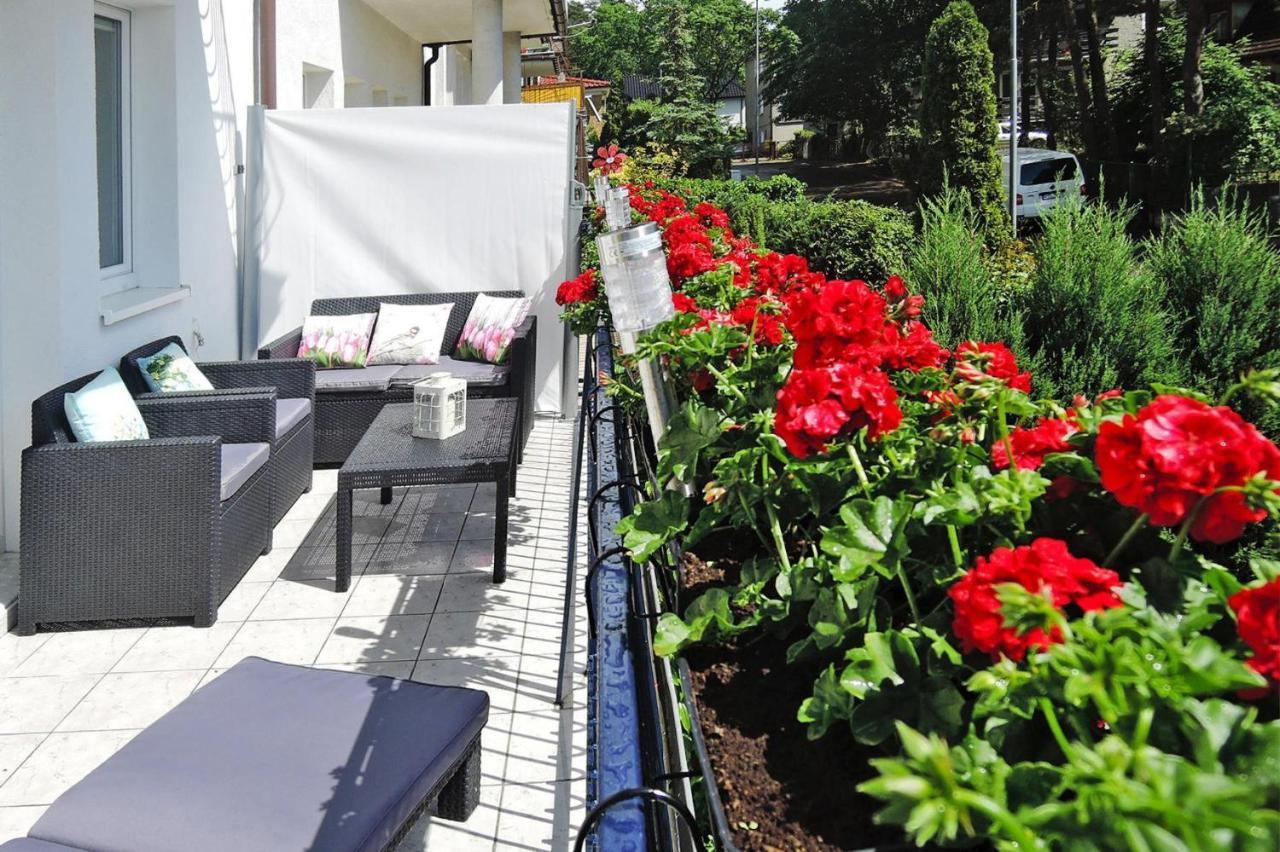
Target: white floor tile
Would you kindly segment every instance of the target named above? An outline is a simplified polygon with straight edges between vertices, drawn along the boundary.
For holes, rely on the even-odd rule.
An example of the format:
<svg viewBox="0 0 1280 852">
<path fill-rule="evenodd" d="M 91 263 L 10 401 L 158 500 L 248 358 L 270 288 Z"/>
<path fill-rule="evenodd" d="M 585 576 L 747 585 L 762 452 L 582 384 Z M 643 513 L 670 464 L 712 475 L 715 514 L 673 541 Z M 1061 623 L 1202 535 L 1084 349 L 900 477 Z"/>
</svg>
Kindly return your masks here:
<svg viewBox="0 0 1280 852">
<path fill-rule="evenodd" d="M 139 672 L 194 669 L 206 669 L 212 665 L 240 628 L 241 623 L 219 621 L 207 629 L 181 626 L 150 628 L 113 668 L 114 672 Z"/>
<path fill-rule="evenodd" d="M 445 583 L 445 574 L 432 575 L 371 575 L 359 577 L 343 611 L 343 616 L 368 616 L 383 615 L 428 614 L 436 610 L 441 590 Z"/>
<path fill-rule="evenodd" d="M 80 675 L 70 674 L 0 680 L 0 734 L 44 732 L 52 731 L 99 680 L 99 675 Z"/>
<path fill-rule="evenodd" d="M 0 843 L 16 838 L 25 837 L 38 819 L 46 811 L 46 806 L 12 806 L 8 807 L 0 807 Z"/>
<path fill-rule="evenodd" d="M 508 579 L 504 583 L 494 584 L 491 572 L 479 571 L 470 571 L 463 573 L 451 573 L 446 577 L 437 607 L 438 612 L 488 611 L 496 608 L 525 607 L 528 601 L 529 585 L 513 576 L 517 569 L 509 569 Z"/>
<path fill-rule="evenodd" d="M 0 787 L 0 806 L 29 805 L 48 805 L 69 787 L 80 780 L 136 735 L 137 731 L 95 731 L 95 732 L 52 733 Z"/>
<path fill-rule="evenodd" d="M 515 656 L 478 659 L 474 658 L 432 659 L 418 660 L 411 677 L 416 681 L 445 686 L 462 686 L 486 692 L 489 696 L 491 713 L 508 712 L 514 709 L 518 687 L 520 658 Z"/>
<path fill-rule="evenodd" d="M 205 673 L 201 670 L 106 674 L 58 726 L 57 731 L 88 731 L 144 728 L 165 714 L 190 694 Z"/>
<path fill-rule="evenodd" d="M 343 617 L 339 619 L 316 659 L 318 664 L 337 663 L 402 661 L 416 660 L 432 616 L 422 615 L 398 615 L 394 616 L 365 616 Z"/>
<path fill-rule="evenodd" d="M 256 656 L 279 662 L 307 665 L 312 665 L 330 633 L 336 619 L 330 618 L 276 621 L 246 622 L 214 664 L 221 668 L 229 667 L 247 656 Z"/>
<path fill-rule="evenodd" d="M 322 582 L 315 584 L 283 580 L 272 583 L 248 618 L 252 621 L 262 621 L 307 618 L 336 618 L 343 610 L 350 596 L 350 592 L 336 593 L 330 583 Z"/>
<path fill-rule="evenodd" d="M 239 622 L 247 619 L 272 584 L 267 582 L 253 582 L 241 581 L 220 605 L 218 612 L 218 622 Z"/>
<path fill-rule="evenodd" d="M 87 674 L 108 672 L 142 636 L 147 628 L 131 628 L 116 630 L 95 630 L 55 633 L 22 663 L 11 670 L 11 676 Z"/>
<path fill-rule="evenodd" d="M 0 736 L 0 786 L 17 769 L 45 738 L 45 734 L 8 734 Z M 0 833 L 0 843 L 4 836 Z"/>
</svg>

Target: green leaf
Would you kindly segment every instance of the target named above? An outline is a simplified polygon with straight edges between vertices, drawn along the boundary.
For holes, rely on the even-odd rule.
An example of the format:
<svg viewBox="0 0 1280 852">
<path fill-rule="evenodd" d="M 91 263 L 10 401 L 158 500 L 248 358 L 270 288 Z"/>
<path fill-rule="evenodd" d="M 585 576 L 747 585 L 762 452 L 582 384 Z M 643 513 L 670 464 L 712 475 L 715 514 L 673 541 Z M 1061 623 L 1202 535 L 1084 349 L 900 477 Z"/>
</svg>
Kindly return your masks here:
<svg viewBox="0 0 1280 852">
<path fill-rule="evenodd" d="M 700 454 L 706 449 L 715 445 L 722 435 L 721 416 L 715 410 L 691 401 L 684 404 L 671 420 L 659 444 L 659 477 L 664 480 L 671 476 L 683 482 L 690 482 L 697 467 Z"/>
<path fill-rule="evenodd" d="M 903 503 L 896 503 L 887 496 L 880 496 L 874 502 L 860 499 L 847 502 L 840 507 L 839 514 L 842 524 L 831 528 L 824 534 L 821 544 L 823 551 L 839 558 L 839 565 L 832 575 L 839 581 L 852 581 L 862 576 L 868 567 L 872 567 L 886 577 L 892 576 L 892 562 L 898 556 L 894 547 L 897 527 L 909 516 L 909 508 Z"/>
<path fill-rule="evenodd" d="M 688 527 L 689 501 L 680 492 L 666 491 L 656 499 L 638 505 L 633 513 L 619 522 L 616 531 L 622 536 L 624 545 L 630 552 L 632 559 L 638 562 L 648 561 L 663 546 Z"/>
</svg>

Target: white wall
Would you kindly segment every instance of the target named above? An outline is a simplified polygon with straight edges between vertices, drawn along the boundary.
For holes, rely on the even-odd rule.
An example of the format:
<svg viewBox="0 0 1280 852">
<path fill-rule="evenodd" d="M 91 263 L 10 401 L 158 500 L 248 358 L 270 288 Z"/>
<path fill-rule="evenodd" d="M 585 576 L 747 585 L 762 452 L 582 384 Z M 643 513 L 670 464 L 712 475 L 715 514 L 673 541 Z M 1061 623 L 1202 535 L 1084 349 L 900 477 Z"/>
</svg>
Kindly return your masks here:
<svg viewBox="0 0 1280 852">
<path fill-rule="evenodd" d="M 741 98 L 722 98 L 716 102 L 716 114 L 725 119 L 730 127 L 744 127 L 746 116 L 745 100 Z"/>
<path fill-rule="evenodd" d="M 280 109 L 303 109 L 303 78 L 304 64 L 332 71 L 333 107 L 363 107 L 373 105 L 374 89 L 385 90 L 389 104 L 400 97 L 409 105 L 421 105 L 421 44 L 359 0 L 277 0 L 277 39 L 276 43 L 277 105 Z"/>
<path fill-rule="evenodd" d="M 98 273 L 92 0 L 4 0 L 0 8 L 0 227 L 5 247 L 0 254 L 0 363 L 24 365 L 21 370 L 0 372 L 0 452 L 4 545 L 17 547 L 19 453 L 30 441 L 30 400 L 67 380 L 116 362 L 122 353 L 150 339 L 176 333 L 190 341 L 196 324 L 205 337 L 204 358 L 233 357 L 237 350 L 236 200 L 241 190 L 235 171 L 241 145 L 235 117 L 252 99 L 252 21 L 250 4 L 234 0 L 184 0 L 172 5 L 151 0 L 133 9 L 134 249 L 136 282 L 146 287 L 190 287 L 191 297 L 106 327 L 101 323 L 99 301 L 104 289 Z"/>
</svg>

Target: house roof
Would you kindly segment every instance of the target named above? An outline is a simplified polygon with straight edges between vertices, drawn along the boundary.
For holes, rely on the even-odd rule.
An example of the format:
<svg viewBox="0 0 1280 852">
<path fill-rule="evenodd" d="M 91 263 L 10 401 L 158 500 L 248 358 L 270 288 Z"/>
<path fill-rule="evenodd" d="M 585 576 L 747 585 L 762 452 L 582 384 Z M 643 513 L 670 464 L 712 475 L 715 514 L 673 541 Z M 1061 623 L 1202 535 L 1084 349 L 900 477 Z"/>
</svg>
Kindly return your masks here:
<svg viewBox="0 0 1280 852">
<path fill-rule="evenodd" d="M 622 78 L 622 91 L 625 98 L 629 100 L 646 99 L 655 99 L 661 97 L 661 86 L 659 82 L 640 75 L 628 74 Z M 733 80 L 726 80 L 722 85 L 717 97 L 723 99 L 746 98 L 746 92 L 741 84 Z"/>
</svg>

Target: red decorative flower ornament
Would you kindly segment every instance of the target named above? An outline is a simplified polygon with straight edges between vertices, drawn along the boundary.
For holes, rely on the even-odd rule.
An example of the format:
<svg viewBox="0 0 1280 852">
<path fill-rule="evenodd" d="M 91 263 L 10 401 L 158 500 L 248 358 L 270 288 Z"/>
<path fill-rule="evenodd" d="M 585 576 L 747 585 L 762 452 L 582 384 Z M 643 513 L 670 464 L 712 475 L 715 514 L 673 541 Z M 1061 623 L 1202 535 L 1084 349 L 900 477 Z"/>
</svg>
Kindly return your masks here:
<svg viewBox="0 0 1280 852">
<path fill-rule="evenodd" d="M 1271 479 L 1280 479 L 1280 450 L 1231 409 L 1172 394 L 1158 397 L 1135 415 L 1101 424 L 1095 452 L 1103 486 L 1121 503 L 1147 514 L 1154 526 L 1179 526 L 1193 511 L 1197 512 L 1189 534 L 1195 540 L 1223 543 L 1239 538 L 1246 524 L 1263 520 L 1266 511 L 1249 507 L 1239 491 L 1222 492 L 1219 488 L 1239 486 L 1259 472 Z"/>
<path fill-rule="evenodd" d="M 995 586 L 1013 582 L 1030 591 L 1043 596 L 1060 611 L 1071 605 L 1085 612 L 1121 606 L 1121 602 L 1115 591 L 1122 583 L 1115 572 L 1098 566 L 1090 560 L 1074 557 L 1061 540 L 1040 537 L 1029 545 L 1012 548 L 998 548 L 985 558 L 979 557 L 974 567 L 948 590 L 955 609 L 953 629 L 966 653 L 976 651 L 990 654 L 994 660 L 1004 656 L 1016 661 L 1022 660 L 1029 649 L 1042 650 L 1062 640 L 1059 629 L 1035 627 L 1023 633 L 1006 625 Z"/>
<path fill-rule="evenodd" d="M 608 146 L 602 146 L 597 149 L 597 157 L 593 162 L 593 167 L 599 170 L 601 174 L 607 176 L 619 172 L 627 158 L 626 154 L 620 151 L 616 143 Z"/>
</svg>

